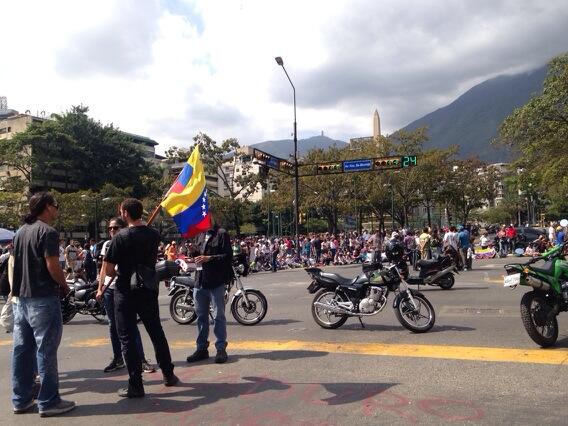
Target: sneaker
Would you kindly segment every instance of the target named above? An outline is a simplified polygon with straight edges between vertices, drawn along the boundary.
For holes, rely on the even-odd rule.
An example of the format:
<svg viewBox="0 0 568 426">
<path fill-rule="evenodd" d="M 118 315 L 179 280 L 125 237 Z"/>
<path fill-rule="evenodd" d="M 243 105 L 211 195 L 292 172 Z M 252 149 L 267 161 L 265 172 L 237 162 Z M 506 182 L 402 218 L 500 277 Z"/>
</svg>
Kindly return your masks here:
<svg viewBox="0 0 568 426">
<path fill-rule="evenodd" d="M 63 400 L 60 400 L 60 402 L 51 408 L 45 409 L 39 411 L 40 417 L 49 417 L 54 416 L 68 412 L 74 409 L 76 406 L 75 402 Z"/>
<path fill-rule="evenodd" d="M 142 363 L 142 368 L 143 372 L 148 373 L 152 373 L 156 371 L 156 368 L 149 363 L 148 360 L 143 360 Z"/>
<path fill-rule="evenodd" d="M 222 349 L 220 349 L 219 351 L 218 349 L 214 362 L 219 364 L 224 363 L 227 361 L 228 357 L 226 350 Z"/>
<path fill-rule="evenodd" d="M 30 412 L 35 405 L 34 400 L 33 398 L 31 401 L 22 407 L 20 408 L 13 408 L 13 413 L 16 414 L 22 414 Z"/>
<path fill-rule="evenodd" d="M 167 388 L 168 387 L 174 386 L 179 383 L 179 378 L 172 372 L 170 375 L 166 376 L 164 374 L 164 384 Z"/>
<path fill-rule="evenodd" d="M 190 363 L 207 359 L 209 358 L 209 354 L 207 349 L 200 349 L 202 350 L 197 350 L 191 355 L 186 358 L 187 362 Z"/>
<path fill-rule="evenodd" d="M 137 389 L 130 386 L 127 388 L 123 388 L 118 390 L 118 396 L 125 398 L 141 398 L 145 396 L 145 392 L 143 387 Z"/>
<path fill-rule="evenodd" d="M 103 372 L 107 373 L 121 369 L 125 367 L 125 364 L 123 359 L 119 359 L 117 360 L 112 360 L 110 364 L 106 367 L 104 368 Z"/>
</svg>

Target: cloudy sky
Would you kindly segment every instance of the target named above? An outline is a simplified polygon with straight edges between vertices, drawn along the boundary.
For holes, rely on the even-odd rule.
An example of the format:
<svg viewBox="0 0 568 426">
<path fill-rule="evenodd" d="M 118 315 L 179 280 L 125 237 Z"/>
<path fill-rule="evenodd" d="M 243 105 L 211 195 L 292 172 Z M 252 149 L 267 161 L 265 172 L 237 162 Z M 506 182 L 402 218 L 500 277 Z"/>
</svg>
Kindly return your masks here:
<svg viewBox="0 0 568 426">
<path fill-rule="evenodd" d="M 522 72 L 541 66 L 553 56 L 568 50 L 568 3 L 564 0 L 300 0 L 19 0 L 0 3 L 2 46 L 0 50 L 0 94 L 8 97 L 9 107 L 22 111 L 57 113 L 77 104 L 88 105 L 94 118 L 159 141 L 161 152 L 169 145 L 187 146 L 196 132 L 205 132 L 217 140 L 235 136 L 243 144 L 290 137 L 293 128 L 292 90 L 281 68 L 273 60 L 281 55 L 297 90 L 298 131 L 300 139 L 321 133 L 341 140 L 372 134 L 371 114 L 376 107 L 381 115 L 383 133 L 389 133 L 448 103 L 474 85 L 494 75 Z"/>
</svg>

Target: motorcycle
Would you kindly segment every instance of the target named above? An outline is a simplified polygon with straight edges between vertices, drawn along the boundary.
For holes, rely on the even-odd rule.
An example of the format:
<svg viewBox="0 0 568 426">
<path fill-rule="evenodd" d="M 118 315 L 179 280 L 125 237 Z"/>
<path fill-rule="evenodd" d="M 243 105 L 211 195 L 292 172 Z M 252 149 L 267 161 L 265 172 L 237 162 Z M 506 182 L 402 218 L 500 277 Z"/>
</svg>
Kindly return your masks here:
<svg viewBox="0 0 568 426">
<path fill-rule="evenodd" d="M 532 287 L 532 291 L 528 291 L 523 295 L 520 306 L 522 322 L 528 334 L 534 342 L 543 347 L 550 347 L 556 343 L 559 331 L 557 317 L 560 312 L 568 311 L 568 263 L 565 259 L 564 251 L 568 243 L 556 246 L 524 263 L 512 263 L 504 266 L 507 274 L 504 278 L 504 286 L 513 289 L 520 285 Z M 544 259 L 544 263 L 537 267 L 532 265 Z"/>
<path fill-rule="evenodd" d="M 98 281 L 89 282 L 78 278 L 67 282 L 70 292 L 61 299 L 62 319 L 64 324 L 69 323 L 77 313 L 84 315 L 92 315 L 98 322 L 105 322 L 106 311 L 103 303 L 98 302 L 95 297 L 98 289 Z"/>
<path fill-rule="evenodd" d="M 445 290 L 451 289 L 455 283 L 454 273 L 459 273 L 455 263 L 458 258 L 457 251 L 451 246 L 446 247 L 441 255 L 437 259 L 431 260 L 422 259 L 417 261 L 416 264 L 420 271 L 419 276 L 410 276 L 409 269 L 405 256 L 405 249 L 400 241 L 393 240 L 388 243 L 385 252 L 386 257 L 391 263 L 396 265 L 399 271 L 401 276 L 406 283 L 412 285 L 423 285 L 438 286 Z"/>
<path fill-rule="evenodd" d="M 316 323 L 323 328 L 330 329 L 338 328 L 346 322 L 349 317 L 357 317 L 364 328 L 362 317 L 375 316 L 385 308 L 390 292 L 395 293 L 393 305 L 397 319 L 406 329 L 416 333 L 426 332 L 432 328 L 435 322 L 435 312 L 431 304 L 423 294 L 409 288 L 402 278 L 396 264 L 384 269 L 381 263 L 363 265 L 363 272 L 354 279 L 343 277 L 337 274 L 325 272 L 318 268 L 307 268 L 306 271 L 313 280 L 308 288 L 310 294 L 315 294 L 311 307 L 312 315 Z"/>
<path fill-rule="evenodd" d="M 423 285 L 438 286 L 445 290 L 451 289 L 455 283 L 454 273 L 459 273 L 454 261 L 454 257 L 450 251 L 454 250 L 450 245 L 442 255 L 438 256 L 438 258 L 433 260 L 428 260 L 422 259 L 417 261 L 417 265 L 420 271 L 418 276 L 410 276 L 409 269 L 404 259 L 394 259 L 401 271 L 401 275 L 408 285 Z"/>
<path fill-rule="evenodd" d="M 268 305 L 267 300 L 261 291 L 246 287 L 242 284 L 239 273 L 234 270 L 234 279 L 225 287 L 225 304 L 227 304 L 231 292 L 234 286 L 236 291 L 231 300 L 231 312 L 236 321 L 243 325 L 251 326 L 260 323 L 267 313 Z M 171 316 L 178 324 L 189 324 L 195 321 L 197 318 L 193 296 L 193 290 L 195 286 L 195 280 L 189 275 L 179 275 L 171 278 L 169 285 L 169 295 L 171 298 L 169 307 Z"/>
</svg>

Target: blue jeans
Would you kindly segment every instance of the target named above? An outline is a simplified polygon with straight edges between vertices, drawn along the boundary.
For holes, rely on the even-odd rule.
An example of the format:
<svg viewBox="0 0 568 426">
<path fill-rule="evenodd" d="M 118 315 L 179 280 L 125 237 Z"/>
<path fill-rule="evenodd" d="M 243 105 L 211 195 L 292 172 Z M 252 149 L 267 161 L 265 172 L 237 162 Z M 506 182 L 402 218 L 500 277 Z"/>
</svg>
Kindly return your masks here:
<svg viewBox="0 0 568 426">
<path fill-rule="evenodd" d="M 114 295 L 114 289 L 107 289 L 104 293 L 104 305 L 108 317 L 110 337 L 113 353 L 113 360 L 121 360 L 123 357 L 121 346 L 116 326 Z M 145 360 L 145 356 L 141 338 L 138 328 L 136 326 L 136 332 L 135 339 L 139 355 L 142 360 Z"/>
<path fill-rule="evenodd" d="M 225 314 L 225 284 L 212 289 L 202 288 L 194 288 L 193 294 L 197 317 L 198 334 L 196 344 L 198 350 L 202 350 L 207 349 L 208 345 L 209 327 L 209 307 L 211 303 L 213 308 L 214 330 L 214 334 L 216 338 L 215 346 L 217 350 L 226 350 L 227 342 L 226 319 Z"/>
<path fill-rule="evenodd" d="M 60 403 L 57 356 L 57 352 L 62 336 L 62 318 L 60 300 L 56 295 L 51 297 L 27 298 L 18 298 L 18 303 L 13 303 L 14 321 L 12 369 L 12 378 L 13 392 L 12 399 L 14 408 L 22 408 L 33 399 L 32 388 L 34 381 L 35 361 L 37 352 L 37 369 L 40 376 L 41 386 L 37 399 L 40 412 Z"/>
</svg>

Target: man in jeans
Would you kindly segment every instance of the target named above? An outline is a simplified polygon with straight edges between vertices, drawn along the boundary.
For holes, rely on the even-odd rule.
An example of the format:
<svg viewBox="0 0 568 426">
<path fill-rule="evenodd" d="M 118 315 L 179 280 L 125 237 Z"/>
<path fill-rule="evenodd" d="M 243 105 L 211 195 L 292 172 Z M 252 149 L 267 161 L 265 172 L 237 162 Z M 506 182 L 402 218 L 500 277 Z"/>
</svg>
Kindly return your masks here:
<svg viewBox="0 0 568 426">
<path fill-rule="evenodd" d="M 13 397 L 13 412 L 17 414 L 30 412 L 34 405 L 34 396 L 33 392 L 36 358 L 41 384 L 37 398 L 40 417 L 53 416 L 67 412 L 76 407 L 74 402 L 62 400 L 59 394 L 57 352 L 62 336 L 62 319 L 60 301 L 60 292 L 65 294 L 69 291 L 59 260 L 59 239 L 57 231 L 50 226 L 58 216 L 58 204 L 50 193 L 38 193 L 31 197 L 29 204 L 30 213 L 25 217 L 25 223 L 18 231 L 14 240 L 14 269 L 12 290 L 14 319 L 12 373 Z"/>
<path fill-rule="evenodd" d="M 198 266 L 196 277 L 196 284 L 193 295 L 196 309 L 198 333 L 195 352 L 186 359 L 189 363 L 209 358 L 208 346 L 209 326 L 209 309 L 211 304 L 213 309 L 214 331 L 216 339 L 215 346 L 217 351 L 215 359 L 215 363 L 223 363 L 227 361 L 227 339 L 225 309 L 225 287 L 233 278 L 233 271 L 232 267 L 233 255 L 230 238 L 225 229 L 221 228 L 215 223 L 212 229 L 199 235 L 197 246 L 201 255 L 194 258 Z"/>
<path fill-rule="evenodd" d="M 123 201 L 120 207 L 121 216 L 129 225 L 113 237 L 105 259 L 107 264 L 101 278 L 117 276 L 114 296 L 116 324 L 124 359 L 129 373 L 128 388 L 118 390 L 121 397 L 135 398 L 144 397 L 145 393 L 142 380 L 142 360 L 136 343 L 137 329 L 137 315 L 140 317 L 151 339 L 159 366 L 162 371 L 165 386 L 174 386 L 180 381 L 175 375 L 168 343 L 160 321 L 158 299 L 158 289 L 150 289 L 145 287 L 131 286 L 133 274 L 141 270 L 154 270 L 160 241 L 159 233 L 142 222 L 143 205 L 139 200 L 130 198 Z"/>
</svg>

